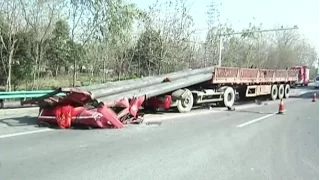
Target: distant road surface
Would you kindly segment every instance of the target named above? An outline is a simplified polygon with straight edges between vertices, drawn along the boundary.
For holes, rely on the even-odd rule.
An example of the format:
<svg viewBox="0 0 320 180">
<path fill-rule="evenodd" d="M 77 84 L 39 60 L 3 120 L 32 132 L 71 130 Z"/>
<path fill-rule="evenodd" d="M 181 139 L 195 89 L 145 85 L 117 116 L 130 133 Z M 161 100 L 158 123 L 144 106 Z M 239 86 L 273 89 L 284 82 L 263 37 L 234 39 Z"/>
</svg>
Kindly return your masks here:
<svg viewBox="0 0 320 180">
<path fill-rule="evenodd" d="M 278 102 L 266 105 L 255 105 L 234 111 L 216 110 L 198 111 L 180 116 L 166 115 L 166 120 L 160 125 L 132 125 L 120 130 L 47 130 L 42 132 L 21 134 L 13 136 L 0 135 L 0 180 L 7 180 L 319 180 L 319 102 L 312 103 L 310 97 L 285 100 L 286 115 L 276 115 L 278 108 Z"/>
</svg>

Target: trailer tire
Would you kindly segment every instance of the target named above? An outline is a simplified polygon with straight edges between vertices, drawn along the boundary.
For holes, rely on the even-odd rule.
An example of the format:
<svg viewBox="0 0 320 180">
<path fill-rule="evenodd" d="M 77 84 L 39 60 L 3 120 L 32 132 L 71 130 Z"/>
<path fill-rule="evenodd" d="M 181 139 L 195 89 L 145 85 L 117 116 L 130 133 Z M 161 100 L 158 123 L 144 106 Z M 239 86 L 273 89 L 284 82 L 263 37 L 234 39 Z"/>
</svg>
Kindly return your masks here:
<svg viewBox="0 0 320 180">
<path fill-rule="evenodd" d="M 285 93 L 285 89 L 283 84 L 281 84 L 280 86 L 279 84 L 278 91 L 278 97 L 279 99 L 283 99 Z"/>
<path fill-rule="evenodd" d="M 187 92 L 187 96 L 183 99 L 178 100 L 177 104 L 177 108 L 180 113 L 183 113 L 191 111 L 191 110 L 193 106 L 194 100 L 192 92 L 190 90 L 186 89 L 185 91 Z"/>
<path fill-rule="evenodd" d="M 289 98 L 290 94 L 290 85 L 288 84 L 286 84 L 284 90 L 285 88 L 284 92 L 284 96 L 286 99 Z"/>
<path fill-rule="evenodd" d="M 233 88 L 232 87 L 228 87 L 224 90 L 223 97 L 223 103 L 225 107 L 232 107 L 235 101 L 235 92 Z"/>
<path fill-rule="evenodd" d="M 275 84 L 271 86 L 271 91 L 270 96 L 272 100 L 276 100 L 278 96 L 278 89 L 277 84 L 276 86 Z"/>
</svg>

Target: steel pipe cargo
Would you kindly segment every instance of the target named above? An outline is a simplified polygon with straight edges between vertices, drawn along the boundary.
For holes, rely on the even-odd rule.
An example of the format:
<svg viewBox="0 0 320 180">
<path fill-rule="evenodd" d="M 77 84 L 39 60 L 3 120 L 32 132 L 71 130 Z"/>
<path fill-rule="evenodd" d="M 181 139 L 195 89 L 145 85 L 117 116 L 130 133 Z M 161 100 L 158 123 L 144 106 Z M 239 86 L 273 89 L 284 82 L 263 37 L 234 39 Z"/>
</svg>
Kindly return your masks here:
<svg viewBox="0 0 320 180">
<path fill-rule="evenodd" d="M 105 83 L 101 84 L 91 85 L 87 86 L 79 87 L 79 89 L 84 90 L 90 91 L 94 91 L 102 89 L 117 87 L 122 87 L 131 84 L 135 84 L 137 83 L 146 81 L 151 80 L 157 78 L 165 78 L 165 76 L 169 75 L 173 75 L 179 74 L 183 72 L 192 71 L 192 69 L 191 68 L 180 71 L 171 73 L 164 75 L 155 76 L 151 76 L 140 78 L 133 79 L 127 80 L 118 81 Z"/>
<path fill-rule="evenodd" d="M 214 69 L 213 67 L 209 67 L 207 68 L 197 69 L 189 71 L 190 70 L 177 72 L 176 73 L 172 73 L 158 77 L 154 77 L 150 79 L 146 80 L 148 79 L 138 81 L 138 80 L 131 84 L 127 84 L 123 86 L 117 86 L 104 89 L 102 89 L 92 90 L 91 92 L 95 98 L 99 98 L 129 91 L 141 88 L 145 88 L 149 86 L 152 86 L 157 84 L 161 84 L 164 80 L 166 78 L 167 78 L 172 81 L 173 81 L 190 76 L 202 73 L 212 73 Z"/>
<path fill-rule="evenodd" d="M 177 81 L 168 82 L 151 86 L 130 91 L 110 96 L 100 97 L 102 98 L 97 98 L 98 101 L 107 104 L 111 103 L 111 104 L 121 99 L 126 98 L 131 98 L 135 97 L 144 96 L 144 94 L 147 98 L 164 94 L 178 89 L 187 87 L 204 82 L 211 80 L 213 75 L 212 73 L 207 73 L 203 74 L 198 74 L 188 77 L 182 78 Z"/>
</svg>

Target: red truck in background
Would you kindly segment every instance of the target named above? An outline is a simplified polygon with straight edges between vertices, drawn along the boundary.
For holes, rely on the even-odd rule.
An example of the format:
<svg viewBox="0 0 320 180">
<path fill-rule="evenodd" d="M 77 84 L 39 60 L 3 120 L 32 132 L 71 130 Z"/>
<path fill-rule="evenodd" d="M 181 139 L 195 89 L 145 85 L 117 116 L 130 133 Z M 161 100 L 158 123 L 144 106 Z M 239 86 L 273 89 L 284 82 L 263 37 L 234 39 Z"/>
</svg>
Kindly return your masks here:
<svg viewBox="0 0 320 180">
<path fill-rule="evenodd" d="M 298 80 L 295 84 L 297 87 L 297 85 L 304 86 L 308 86 L 309 82 L 309 70 L 310 72 L 309 68 L 306 67 L 308 66 L 294 66 L 292 67 L 291 68 L 291 69 L 296 70 L 298 70 Z"/>
</svg>

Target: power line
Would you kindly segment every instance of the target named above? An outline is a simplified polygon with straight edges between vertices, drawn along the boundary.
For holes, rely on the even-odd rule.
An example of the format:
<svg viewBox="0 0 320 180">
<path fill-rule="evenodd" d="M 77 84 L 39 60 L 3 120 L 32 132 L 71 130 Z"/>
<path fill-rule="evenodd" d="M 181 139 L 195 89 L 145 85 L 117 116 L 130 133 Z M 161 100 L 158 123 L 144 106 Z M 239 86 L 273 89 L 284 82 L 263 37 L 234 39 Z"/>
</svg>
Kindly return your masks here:
<svg viewBox="0 0 320 180">
<path fill-rule="evenodd" d="M 288 28 L 282 28 L 284 27 L 273 29 L 258 30 L 250 31 L 246 31 L 231 33 L 222 34 L 218 34 L 218 36 L 227 36 L 240 34 L 249 33 L 254 33 L 261 32 L 259 33 L 268 32 L 283 31 L 287 30 L 291 30 L 298 29 L 298 27 L 296 24 L 294 27 Z"/>
</svg>

